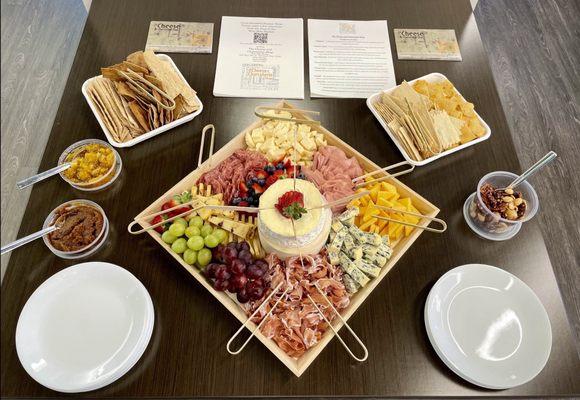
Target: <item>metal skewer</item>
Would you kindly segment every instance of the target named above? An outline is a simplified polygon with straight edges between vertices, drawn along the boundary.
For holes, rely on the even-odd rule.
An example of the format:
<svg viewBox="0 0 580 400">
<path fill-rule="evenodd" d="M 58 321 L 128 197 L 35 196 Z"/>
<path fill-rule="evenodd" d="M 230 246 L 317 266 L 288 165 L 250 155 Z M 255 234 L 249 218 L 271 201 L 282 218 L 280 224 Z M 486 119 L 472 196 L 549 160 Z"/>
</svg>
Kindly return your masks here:
<svg viewBox="0 0 580 400">
<path fill-rule="evenodd" d="M 557 157 L 557 155 L 554 151 L 550 151 L 533 165 L 524 172 L 513 181 L 505 188 L 495 190 L 504 190 L 510 188 L 512 189 L 518 185 L 526 180 Z"/>
<path fill-rule="evenodd" d="M 338 199 L 333 201 L 322 205 L 309 208 L 307 208 L 307 211 L 309 211 L 322 208 L 331 208 L 335 206 L 344 204 L 356 199 L 364 196 L 370 194 L 370 191 L 366 190 Z"/>
<path fill-rule="evenodd" d="M 59 165 L 55 167 L 32 176 L 17 182 L 18 189 L 23 189 L 34 184 L 50 177 L 58 174 L 64 171 L 70 167 L 71 163 L 67 162 Z"/>
</svg>

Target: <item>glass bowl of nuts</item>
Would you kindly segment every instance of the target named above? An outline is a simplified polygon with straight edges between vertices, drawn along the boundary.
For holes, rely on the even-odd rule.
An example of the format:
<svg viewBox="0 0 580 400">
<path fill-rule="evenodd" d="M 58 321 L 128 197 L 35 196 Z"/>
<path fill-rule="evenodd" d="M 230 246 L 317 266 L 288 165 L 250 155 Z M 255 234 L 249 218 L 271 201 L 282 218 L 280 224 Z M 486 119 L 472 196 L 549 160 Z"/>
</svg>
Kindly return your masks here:
<svg viewBox="0 0 580 400">
<path fill-rule="evenodd" d="M 536 213 L 539 207 L 539 202 L 537 194 L 531 185 L 525 181 L 521 183 L 515 188 L 506 188 L 518 175 L 503 171 L 496 171 L 486 175 L 479 181 L 476 192 L 469 196 L 464 205 L 463 211 L 465 220 L 471 229 L 480 236 L 489 240 L 500 241 L 509 239 L 516 235 L 521 228 L 523 222 L 530 220 Z"/>
</svg>

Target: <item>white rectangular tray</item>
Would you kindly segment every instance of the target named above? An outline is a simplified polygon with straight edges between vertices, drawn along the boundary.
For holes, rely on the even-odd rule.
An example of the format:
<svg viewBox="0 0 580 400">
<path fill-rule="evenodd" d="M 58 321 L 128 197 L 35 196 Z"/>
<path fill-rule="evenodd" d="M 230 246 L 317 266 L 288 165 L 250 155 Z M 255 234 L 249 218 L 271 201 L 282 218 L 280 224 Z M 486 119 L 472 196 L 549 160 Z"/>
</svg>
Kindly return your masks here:
<svg viewBox="0 0 580 400">
<path fill-rule="evenodd" d="M 369 97 L 366 102 L 368 107 L 390 137 L 406 160 L 413 165 L 418 166 L 422 166 L 453 153 L 486 140 L 491 136 L 491 130 L 487 123 L 482 118 L 476 111 L 475 113 L 485 130 L 485 134 L 482 136 L 473 140 L 455 147 L 433 156 L 420 161 L 417 161 L 411 158 L 400 144 L 378 112 L 374 109 L 373 104 L 382 93 L 392 93 L 396 87 L 391 88 L 374 94 Z M 430 83 L 437 82 L 447 79 L 442 73 L 432 73 L 407 82 L 412 85 L 418 80 L 425 80 Z M 454 89 L 464 101 L 465 99 L 457 89 Z"/>
<path fill-rule="evenodd" d="M 120 148 L 129 147 L 158 135 L 175 127 L 190 121 L 202 112 L 203 108 L 203 104 L 197 96 L 194 98 L 200 103 L 200 108 L 196 111 L 151 131 L 143 134 L 126 142 L 120 143 L 115 140 L 103 122 L 95 106 L 88 95 L 87 89 L 90 82 L 96 78 L 103 76 L 101 75 L 96 77 L 90 78 L 83 83 L 82 88 L 82 92 L 93 113 L 102 129 L 108 141 L 112 146 Z M 156 54 L 160 59 L 169 62 L 182 80 L 189 85 L 171 58 L 164 54 Z"/>
</svg>

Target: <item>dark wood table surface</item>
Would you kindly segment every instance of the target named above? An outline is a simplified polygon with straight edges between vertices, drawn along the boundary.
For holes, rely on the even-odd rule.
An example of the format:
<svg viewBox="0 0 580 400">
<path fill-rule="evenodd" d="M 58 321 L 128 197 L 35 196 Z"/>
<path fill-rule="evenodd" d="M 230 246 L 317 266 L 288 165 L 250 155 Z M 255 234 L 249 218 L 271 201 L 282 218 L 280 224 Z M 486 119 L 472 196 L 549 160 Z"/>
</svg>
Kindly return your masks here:
<svg viewBox="0 0 580 400">
<path fill-rule="evenodd" d="M 248 1 L 138 1 L 94 0 L 40 168 L 53 167 L 62 151 L 73 142 L 90 137 L 105 138 L 81 93 L 82 82 L 99 73 L 99 68 L 122 60 L 127 54 L 144 47 L 150 20 L 214 22 L 214 46 L 212 55 L 171 54 L 172 58 L 205 104 L 203 113 L 191 122 L 120 153 L 125 165 L 120 179 L 107 191 L 88 195 L 74 190 L 57 177 L 34 186 L 18 236 L 23 236 L 38 229 L 49 212 L 64 201 L 86 197 L 103 205 L 111 223 L 111 233 L 105 249 L 89 259 L 113 262 L 132 272 L 150 290 L 157 317 L 152 339 L 144 356 L 129 373 L 112 385 L 80 396 L 92 397 L 267 396 L 523 396 L 572 395 L 580 393 L 580 363 L 571 338 L 565 312 L 540 230 L 534 221 L 528 222 L 513 240 L 498 243 L 481 240 L 468 229 L 461 212 L 464 199 L 474 191 L 479 178 L 491 170 L 521 171 L 488 63 L 468 1 L 449 0 L 416 2 L 371 0 L 323 1 L 254 0 Z M 137 238 L 126 233 L 126 227 L 133 217 L 195 167 L 202 127 L 210 122 L 217 126 L 219 148 L 254 120 L 253 107 L 275 101 L 247 99 L 215 98 L 212 93 L 221 15 L 345 19 L 388 19 L 397 82 L 433 72 L 445 73 L 491 126 L 493 136 L 487 141 L 418 169 L 402 180 L 439 207 L 450 228 L 444 235 L 423 234 L 349 321 L 351 325 L 365 342 L 371 355 L 362 365 L 351 360 L 337 340 L 333 340 L 299 379 L 257 341 L 253 341 L 240 356 L 230 356 L 224 346 L 240 323 L 146 234 Z M 503 391 L 490 391 L 473 386 L 454 375 L 435 354 L 428 341 L 423 322 L 423 308 L 429 289 L 443 273 L 458 265 L 477 262 L 498 266 L 517 275 L 537 293 L 550 317 L 553 334 L 552 352 L 545 368 L 533 381 L 516 388 Z M 53 256 L 40 240 L 13 252 L 1 290 L 1 395 L 8 397 L 62 397 L 38 384 L 29 377 L 19 363 L 14 344 L 16 321 L 28 297 L 46 278 L 74 263 Z M 361 99 L 317 99 L 292 102 L 298 106 L 321 111 L 322 124 L 382 166 L 403 159 Z M 455 28 L 464 62 L 397 61 L 392 28 Z M 553 205 L 543 205 L 541 213 Z"/>
</svg>

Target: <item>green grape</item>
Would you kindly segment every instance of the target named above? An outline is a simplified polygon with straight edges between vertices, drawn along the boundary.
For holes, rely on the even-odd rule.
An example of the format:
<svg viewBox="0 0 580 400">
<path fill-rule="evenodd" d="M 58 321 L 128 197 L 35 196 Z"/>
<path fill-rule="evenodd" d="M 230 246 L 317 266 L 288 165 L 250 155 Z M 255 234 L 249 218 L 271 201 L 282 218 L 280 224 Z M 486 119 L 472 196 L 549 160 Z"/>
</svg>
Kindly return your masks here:
<svg viewBox="0 0 580 400">
<path fill-rule="evenodd" d="M 206 248 L 200 249 L 197 255 L 197 262 L 199 266 L 203 268 L 204 267 L 210 263 L 212 258 L 212 254 L 210 250 Z"/>
<path fill-rule="evenodd" d="M 183 258 L 186 263 L 190 265 L 193 265 L 197 260 L 197 252 L 193 250 L 187 248 L 183 254 Z"/>
<path fill-rule="evenodd" d="M 204 239 L 205 246 L 209 248 L 213 248 L 215 247 L 219 244 L 219 240 L 218 239 L 215 235 L 211 234 L 208 234 Z"/>
<path fill-rule="evenodd" d="M 168 231 L 164 231 L 161 237 L 164 242 L 168 244 L 172 244 L 177 238 L 176 236 L 172 234 Z"/>
<path fill-rule="evenodd" d="M 206 224 L 201 229 L 201 236 L 204 237 L 204 238 L 212 233 L 213 229 L 211 226 Z"/>
<path fill-rule="evenodd" d="M 199 216 L 193 216 L 189 221 L 189 226 L 196 227 L 200 229 L 203 225 L 204 223 L 203 219 Z"/>
<path fill-rule="evenodd" d="M 187 248 L 187 243 L 185 239 L 183 238 L 179 238 L 171 245 L 171 249 L 176 253 L 180 254 L 184 252 Z"/>
<path fill-rule="evenodd" d="M 185 235 L 189 238 L 190 238 L 194 236 L 200 236 L 201 234 L 200 229 L 194 226 L 190 226 L 185 229 Z"/>
<path fill-rule="evenodd" d="M 205 243 L 204 242 L 204 238 L 200 236 L 192 236 L 187 242 L 187 246 L 189 249 L 197 251 L 203 248 Z"/>
<path fill-rule="evenodd" d="M 212 235 L 216 237 L 220 243 L 224 241 L 227 237 L 228 236 L 226 231 L 220 228 L 216 228 L 213 232 Z"/>
<path fill-rule="evenodd" d="M 168 230 L 171 234 L 177 237 L 179 237 L 183 235 L 185 231 L 185 227 L 180 223 L 175 222 L 171 224 Z"/>
<path fill-rule="evenodd" d="M 173 222 L 173 223 L 177 223 L 181 224 L 186 228 L 188 226 L 188 222 L 183 218 L 179 217 L 181 218 L 176 218 Z"/>
</svg>

